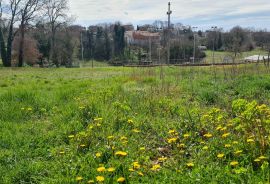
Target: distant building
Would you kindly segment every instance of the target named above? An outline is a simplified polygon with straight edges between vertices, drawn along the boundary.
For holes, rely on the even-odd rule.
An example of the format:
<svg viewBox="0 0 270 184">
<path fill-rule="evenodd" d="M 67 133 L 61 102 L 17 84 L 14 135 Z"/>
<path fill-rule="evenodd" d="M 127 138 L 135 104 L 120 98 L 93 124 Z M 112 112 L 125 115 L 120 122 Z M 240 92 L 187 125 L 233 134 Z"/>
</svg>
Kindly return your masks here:
<svg viewBox="0 0 270 184">
<path fill-rule="evenodd" d="M 123 26 L 125 29 L 125 31 L 134 31 L 134 26 L 131 24 L 126 24 L 128 25 L 123 25 Z"/>
<path fill-rule="evenodd" d="M 137 31 L 146 31 L 153 32 L 155 29 L 153 25 L 147 24 L 146 25 L 138 26 L 137 27 Z"/>
<path fill-rule="evenodd" d="M 149 45 L 150 40 L 152 44 L 159 44 L 161 39 L 161 37 L 160 33 L 153 33 L 146 31 L 126 31 L 125 34 L 125 39 L 128 45 L 134 45 L 145 46 Z"/>
<path fill-rule="evenodd" d="M 252 62 L 263 61 L 268 59 L 268 56 L 257 55 L 253 55 L 253 56 L 246 57 L 245 60 L 247 62 Z"/>
</svg>

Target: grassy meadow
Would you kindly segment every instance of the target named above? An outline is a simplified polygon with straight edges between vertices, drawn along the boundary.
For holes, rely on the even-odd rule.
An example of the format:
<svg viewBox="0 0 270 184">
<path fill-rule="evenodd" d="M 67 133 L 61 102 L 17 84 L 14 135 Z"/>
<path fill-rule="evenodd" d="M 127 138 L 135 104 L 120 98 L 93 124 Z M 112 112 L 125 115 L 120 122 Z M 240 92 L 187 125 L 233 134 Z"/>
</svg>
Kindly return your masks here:
<svg viewBox="0 0 270 184">
<path fill-rule="evenodd" d="M 261 55 L 266 56 L 268 55 L 267 51 L 258 48 L 251 51 L 240 52 L 242 53 L 240 54 L 238 54 L 236 58 L 236 60 L 244 60 L 244 58 L 255 55 Z M 226 57 L 233 57 L 234 54 L 232 52 L 222 51 L 215 51 L 214 54 L 215 59 L 215 63 L 220 63 L 225 62 L 224 59 Z M 213 61 L 213 52 L 211 50 L 207 50 L 206 52 L 205 50 L 206 58 L 203 59 L 203 62 L 208 63 L 212 63 Z"/>
<path fill-rule="evenodd" d="M 6 184 L 31 183 L 53 184 L 76 183 L 216 183 L 270 183 L 269 159 L 270 155 L 270 79 L 269 70 L 262 65 L 241 65 L 241 66 L 185 67 L 128 68 L 120 67 L 57 69 L 45 69 L 33 68 L 11 69 L 0 68 L 0 183 Z"/>
</svg>

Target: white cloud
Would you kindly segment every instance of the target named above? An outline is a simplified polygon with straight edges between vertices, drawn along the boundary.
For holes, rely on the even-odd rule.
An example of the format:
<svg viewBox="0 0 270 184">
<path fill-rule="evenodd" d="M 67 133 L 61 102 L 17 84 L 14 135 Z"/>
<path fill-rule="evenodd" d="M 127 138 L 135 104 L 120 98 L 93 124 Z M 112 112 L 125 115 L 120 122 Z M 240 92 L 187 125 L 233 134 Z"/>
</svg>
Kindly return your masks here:
<svg viewBox="0 0 270 184">
<path fill-rule="evenodd" d="M 70 4 L 71 12 L 77 16 L 77 22 L 86 24 L 93 23 L 110 21 L 113 22 L 118 20 L 126 23 L 131 22 L 135 24 L 145 21 L 151 21 L 159 19 L 166 20 L 167 0 L 70 0 Z M 262 15 L 270 17 L 269 9 L 270 9 L 270 0 L 228 0 L 224 1 L 214 0 L 172 0 L 172 20 L 175 22 L 184 21 L 182 22 L 190 21 L 190 24 L 197 23 L 200 19 L 202 22 L 214 20 L 218 17 L 222 20 L 229 20 L 232 24 L 234 19 L 242 19 L 246 16 L 249 20 L 251 24 L 257 25 L 256 21 L 261 22 L 257 18 Z M 254 17 L 254 21 L 249 19 L 253 17 Z M 270 20 L 268 20 L 268 25 L 270 24 Z M 236 20 L 234 24 L 238 24 Z M 264 14 L 268 11 L 267 15 Z M 266 24 L 261 26 L 266 26 Z"/>
</svg>

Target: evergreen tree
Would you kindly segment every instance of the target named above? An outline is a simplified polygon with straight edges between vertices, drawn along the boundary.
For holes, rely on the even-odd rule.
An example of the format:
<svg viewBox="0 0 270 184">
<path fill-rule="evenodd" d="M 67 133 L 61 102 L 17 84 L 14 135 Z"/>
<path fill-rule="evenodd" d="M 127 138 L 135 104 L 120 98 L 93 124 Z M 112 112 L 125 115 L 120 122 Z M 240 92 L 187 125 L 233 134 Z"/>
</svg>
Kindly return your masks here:
<svg viewBox="0 0 270 184">
<path fill-rule="evenodd" d="M 123 56 L 125 45 L 125 41 L 124 37 L 125 29 L 124 27 L 119 24 L 121 23 L 117 23 L 116 25 L 115 23 L 114 30 L 114 48 L 116 56 L 121 56 L 119 57 Z"/>
</svg>

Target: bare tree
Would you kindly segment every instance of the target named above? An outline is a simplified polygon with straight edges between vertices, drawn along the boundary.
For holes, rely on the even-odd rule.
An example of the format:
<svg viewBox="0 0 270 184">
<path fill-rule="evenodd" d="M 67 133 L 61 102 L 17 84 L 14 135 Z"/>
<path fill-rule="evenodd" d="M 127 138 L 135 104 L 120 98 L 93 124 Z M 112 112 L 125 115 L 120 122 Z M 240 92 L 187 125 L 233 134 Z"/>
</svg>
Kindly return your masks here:
<svg viewBox="0 0 270 184">
<path fill-rule="evenodd" d="M 4 65 L 4 66 L 8 66 L 7 61 L 6 51 L 6 47 L 4 37 L 3 29 L 4 21 L 2 17 L 2 0 L 0 0 L 0 45 L 1 53 L 2 61 Z"/>
<path fill-rule="evenodd" d="M 17 32 L 17 31 L 18 30 L 14 31 L 14 25 L 17 21 L 18 16 L 19 12 L 19 6 L 21 2 L 21 0 L 9 0 L 7 5 L 8 15 L 8 31 L 7 44 L 6 44 L 3 33 L 3 20 L 2 13 L 1 13 L 0 24 L 0 35 L 1 49 L 1 53 L 2 59 L 4 66 L 9 67 L 11 66 L 12 45 L 12 43 Z M 0 1 L 1 5 L 1 12 L 2 12 L 2 1 Z"/>
<path fill-rule="evenodd" d="M 244 46 L 246 42 L 247 38 L 247 34 L 244 29 L 238 26 L 237 26 L 233 28 L 232 28 L 229 33 L 224 34 L 224 43 L 227 49 L 232 52 L 234 53 L 234 59 L 236 58 L 237 54 L 239 54 L 244 50 Z"/>
<path fill-rule="evenodd" d="M 67 0 L 46 0 L 45 4 L 46 14 L 49 22 L 48 22 L 50 29 L 50 47 L 49 62 L 52 58 L 54 64 L 58 65 L 59 64 L 56 57 L 55 56 L 55 39 L 57 30 L 60 26 L 66 22 L 67 18 L 67 14 L 66 14 L 68 9 Z"/>
<path fill-rule="evenodd" d="M 29 22 L 33 20 L 37 17 L 38 13 L 36 12 L 40 11 L 43 4 L 43 0 L 24 0 L 21 2 L 20 14 L 20 38 L 19 45 L 18 66 L 21 67 L 23 66 L 24 60 L 24 43 L 25 37 L 26 27 L 29 23 Z"/>
</svg>

